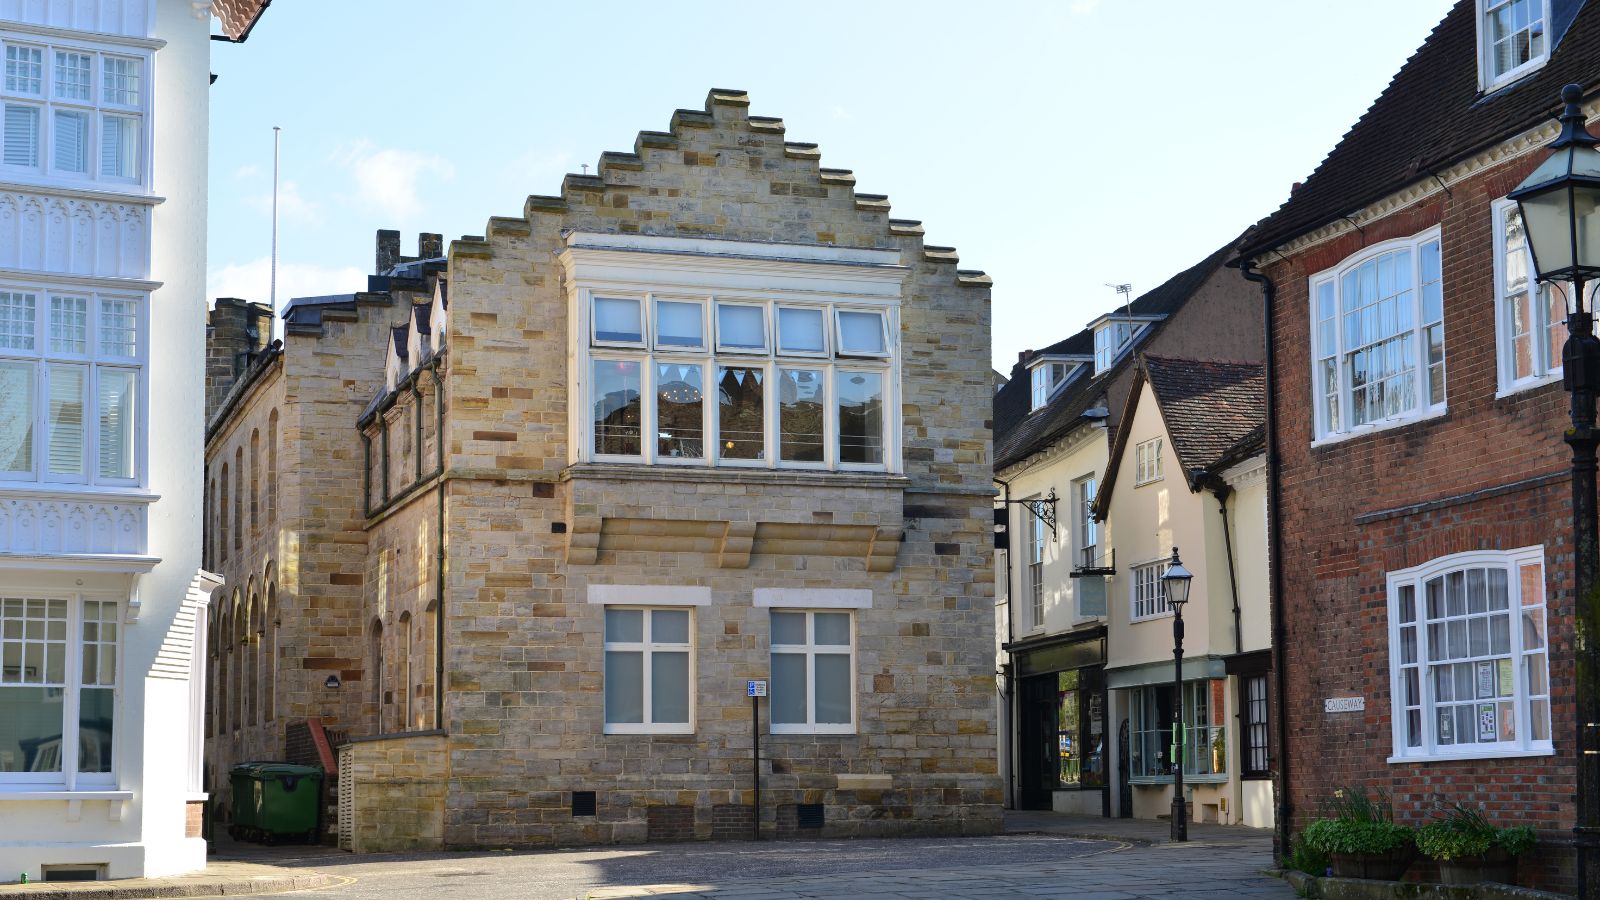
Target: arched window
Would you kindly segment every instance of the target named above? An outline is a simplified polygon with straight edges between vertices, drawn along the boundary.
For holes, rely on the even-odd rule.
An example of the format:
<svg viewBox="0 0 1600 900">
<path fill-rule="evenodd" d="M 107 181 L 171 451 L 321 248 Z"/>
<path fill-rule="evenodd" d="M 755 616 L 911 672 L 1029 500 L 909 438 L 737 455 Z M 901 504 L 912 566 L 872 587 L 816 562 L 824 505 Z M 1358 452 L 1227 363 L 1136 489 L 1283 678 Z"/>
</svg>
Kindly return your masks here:
<svg viewBox="0 0 1600 900">
<path fill-rule="evenodd" d="M 425 633 L 422 639 L 428 651 L 424 656 L 426 668 L 421 679 L 428 689 L 423 694 L 430 698 L 426 712 L 426 721 L 430 723 L 429 727 L 437 729 L 442 727 L 437 718 L 438 706 L 434 696 L 442 688 L 436 683 L 438 644 L 437 640 L 438 630 L 438 602 L 436 598 L 427 608 L 424 620 Z"/>
<path fill-rule="evenodd" d="M 232 659 L 230 666 L 230 696 L 229 701 L 230 715 L 229 720 L 232 730 L 238 730 L 242 724 L 243 683 L 247 673 L 243 665 L 243 640 L 247 625 L 244 618 L 243 597 L 237 588 L 234 593 L 230 621 L 233 630 L 229 642 Z"/>
<path fill-rule="evenodd" d="M 278 652 L 278 621 L 279 615 L 275 584 L 269 582 L 266 589 L 266 600 L 264 613 L 263 660 L 261 679 L 265 694 L 263 705 L 264 719 L 269 722 L 275 720 L 275 704 Z"/>
<path fill-rule="evenodd" d="M 400 661 L 400 674 L 399 683 L 402 693 L 399 704 L 402 717 L 402 730 L 409 730 L 415 726 L 413 719 L 413 698 L 415 691 L 412 663 L 414 637 L 412 631 L 412 617 L 409 612 L 403 612 L 399 618 L 399 633 L 397 637 L 399 643 Z"/>
<path fill-rule="evenodd" d="M 219 563 L 225 563 L 228 558 L 228 553 L 230 544 L 228 522 L 230 498 L 230 489 L 229 464 L 225 462 L 222 467 L 218 513 L 218 545 L 219 551 L 216 557 Z"/>
<path fill-rule="evenodd" d="M 368 668 L 372 682 L 371 693 L 377 733 L 384 733 L 384 718 L 383 714 L 384 692 L 383 627 L 381 621 L 375 619 L 372 625 L 369 652 L 369 664 Z"/>
<path fill-rule="evenodd" d="M 266 502 L 268 520 L 269 524 L 276 524 L 278 481 L 278 412 L 275 408 L 269 416 L 267 440 Z"/>
<path fill-rule="evenodd" d="M 219 612 L 219 625 L 215 647 L 218 673 L 215 703 L 216 707 L 216 730 L 219 735 L 225 735 L 229 729 L 229 703 L 232 688 L 229 662 L 232 657 L 232 648 L 231 644 L 233 605 L 224 597 L 222 608 Z"/>
<path fill-rule="evenodd" d="M 206 667 L 206 698 L 204 706 L 204 733 L 207 738 L 213 737 L 215 727 L 217 695 L 217 678 L 218 616 L 210 616 L 206 630 L 207 648 Z"/>
<path fill-rule="evenodd" d="M 257 628 L 260 600 L 255 580 L 252 576 L 247 589 L 245 610 L 242 618 L 241 661 L 244 675 L 241 680 L 243 684 L 242 727 L 248 727 L 256 724 L 259 692 L 258 664 L 259 645 L 257 637 Z"/>
<path fill-rule="evenodd" d="M 244 460 L 244 450 L 242 446 L 236 449 L 234 464 L 234 494 L 232 512 L 233 546 L 234 550 L 242 550 L 242 517 L 244 486 L 243 480 Z"/>
<path fill-rule="evenodd" d="M 258 537 L 260 525 L 259 513 L 260 491 L 261 486 L 260 477 L 260 436 L 259 431 L 252 431 L 250 443 L 249 513 L 252 537 Z"/>
</svg>

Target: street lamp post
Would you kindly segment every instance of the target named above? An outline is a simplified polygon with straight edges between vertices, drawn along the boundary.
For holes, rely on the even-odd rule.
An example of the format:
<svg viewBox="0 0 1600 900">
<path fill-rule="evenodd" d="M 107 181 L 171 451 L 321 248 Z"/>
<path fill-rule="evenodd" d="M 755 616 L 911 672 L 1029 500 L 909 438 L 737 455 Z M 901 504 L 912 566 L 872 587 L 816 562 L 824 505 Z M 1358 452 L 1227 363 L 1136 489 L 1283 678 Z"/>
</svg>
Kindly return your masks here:
<svg viewBox="0 0 1600 900">
<path fill-rule="evenodd" d="M 1181 609 L 1187 601 L 1192 575 L 1180 562 L 1178 550 L 1174 545 L 1171 559 L 1162 579 L 1169 606 L 1174 612 L 1173 632 L 1175 665 L 1173 686 L 1174 698 L 1172 730 L 1173 738 L 1173 794 L 1171 816 L 1171 840 L 1179 842 L 1187 841 L 1187 804 L 1184 794 L 1183 770 L 1185 745 L 1183 719 L 1183 674 L 1182 669 L 1184 626 Z"/>
<path fill-rule="evenodd" d="M 1578 897 L 1593 900 L 1600 897 L 1600 745 L 1600 602 L 1595 595 L 1600 559 L 1596 504 L 1596 392 L 1600 387 L 1600 342 L 1594 335 L 1593 311 L 1585 308 L 1584 283 L 1600 274 L 1600 141 L 1588 133 L 1581 108 L 1582 88 L 1572 83 L 1562 89 L 1561 129 L 1551 155 L 1508 196 L 1518 204 L 1533 259 L 1534 277 L 1560 291 L 1567 282 L 1568 336 L 1563 352 L 1563 383 L 1571 395 L 1570 424 L 1564 439 L 1572 447 L 1571 476 L 1573 528 L 1577 811 L 1574 831 L 1578 857 Z"/>
</svg>

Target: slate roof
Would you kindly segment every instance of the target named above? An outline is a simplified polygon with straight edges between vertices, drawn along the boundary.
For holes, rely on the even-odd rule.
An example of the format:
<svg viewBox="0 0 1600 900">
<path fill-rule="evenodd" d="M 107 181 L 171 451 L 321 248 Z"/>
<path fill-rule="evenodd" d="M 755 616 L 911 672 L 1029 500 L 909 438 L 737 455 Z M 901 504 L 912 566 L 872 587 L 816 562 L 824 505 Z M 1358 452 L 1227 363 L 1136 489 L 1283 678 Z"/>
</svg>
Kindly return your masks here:
<svg viewBox="0 0 1600 900">
<path fill-rule="evenodd" d="M 1131 363 L 1135 350 L 1160 330 L 1164 323 L 1156 321 L 1138 337 L 1135 344 L 1108 371 L 1093 376 L 1091 363 L 1084 367 L 1038 411 L 1030 413 L 1031 389 L 1026 360 L 1014 364 L 1007 383 L 996 394 L 993 402 L 995 469 L 1002 469 L 1041 451 L 1079 425 L 1085 412 L 1095 406 L 1105 391 L 1105 386 Z M 1130 303 L 1128 311 L 1133 315 L 1169 315 L 1176 313 L 1229 256 L 1237 244 L 1232 242 Z M 1041 355 L 1070 355 L 1093 356 L 1093 331 L 1086 329 L 1034 353 L 1034 358 Z"/>
<path fill-rule="evenodd" d="M 1216 473 L 1265 449 L 1266 378 L 1263 364 L 1173 358 L 1140 354 L 1135 381 L 1129 395 L 1123 422 L 1131 422 L 1146 383 L 1150 385 L 1168 439 L 1179 460 L 1184 483 L 1196 491 L 1192 476 L 1197 473 Z M 1095 504 L 1095 516 L 1105 518 L 1131 429 L 1119 429 Z"/>
<path fill-rule="evenodd" d="M 1552 0 L 1550 32 L 1557 41 L 1546 65 L 1527 76 L 1486 96 L 1478 90 L 1477 10 L 1474 0 L 1458 0 L 1367 111 L 1288 200 L 1247 234 L 1240 255 L 1249 258 L 1288 242 L 1548 120 L 1560 109 L 1559 89 L 1567 83 L 1583 84 L 1587 96 L 1600 84 L 1600 3 L 1577 0 Z"/>
</svg>

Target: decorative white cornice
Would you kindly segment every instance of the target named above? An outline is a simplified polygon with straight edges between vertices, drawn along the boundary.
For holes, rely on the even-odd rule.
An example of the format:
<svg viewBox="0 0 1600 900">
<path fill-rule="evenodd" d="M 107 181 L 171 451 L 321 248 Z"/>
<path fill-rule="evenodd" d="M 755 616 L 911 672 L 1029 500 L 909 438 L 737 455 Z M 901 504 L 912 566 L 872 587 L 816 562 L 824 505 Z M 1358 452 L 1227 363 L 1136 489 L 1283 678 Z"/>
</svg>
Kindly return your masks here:
<svg viewBox="0 0 1600 900">
<path fill-rule="evenodd" d="M 159 557 L 129 554 L 86 554 L 70 553 L 58 554 L 12 553 L 0 552 L 0 570 L 67 571 L 77 571 L 105 573 L 141 574 L 151 571 L 160 561 Z"/>
<path fill-rule="evenodd" d="M 0 267 L 0 279 L 9 282 L 30 282 L 48 285 L 56 285 L 104 291 L 122 291 L 140 293 L 152 292 L 162 287 L 164 282 L 157 281 L 109 276 L 80 275 L 46 272 L 34 270 Z"/>
<path fill-rule="evenodd" d="M 1081 448 L 1096 439 L 1108 440 L 1108 428 L 1093 422 L 1086 422 L 1077 426 L 1044 449 L 997 471 L 996 476 L 1002 480 L 1007 481 L 1035 472 L 1076 453 Z"/>
<path fill-rule="evenodd" d="M 166 202 L 166 197 L 152 194 L 81 188 L 44 183 L 31 183 L 12 180 L 0 179 L 0 191 L 5 191 L 51 197 L 79 199 L 98 202 L 130 204 L 144 206 L 155 206 Z"/>
<path fill-rule="evenodd" d="M 1267 477 L 1268 468 L 1266 464 L 1266 454 L 1262 452 L 1223 471 L 1221 475 L 1225 482 L 1236 490 L 1264 483 Z"/>
<path fill-rule="evenodd" d="M 1354 221 L 1338 219 L 1276 247 L 1274 252 L 1289 256 L 1349 233 L 1398 211 L 1442 193 L 1460 182 L 1478 175 L 1484 170 L 1516 159 L 1545 148 L 1559 134 L 1559 124 L 1552 119 L 1518 135 L 1436 173 L 1425 173 L 1416 181 L 1404 188 L 1349 214 Z M 1600 99 L 1585 105 L 1585 117 L 1590 120 L 1600 115 Z"/>
</svg>

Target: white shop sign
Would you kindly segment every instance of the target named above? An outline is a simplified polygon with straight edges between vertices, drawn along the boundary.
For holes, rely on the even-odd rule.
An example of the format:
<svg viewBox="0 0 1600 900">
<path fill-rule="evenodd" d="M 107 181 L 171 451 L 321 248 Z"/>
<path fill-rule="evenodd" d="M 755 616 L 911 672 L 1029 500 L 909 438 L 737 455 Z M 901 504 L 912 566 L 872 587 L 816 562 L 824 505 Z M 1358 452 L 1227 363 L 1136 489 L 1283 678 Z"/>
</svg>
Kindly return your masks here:
<svg viewBox="0 0 1600 900">
<path fill-rule="evenodd" d="M 1362 695 L 1355 697 L 1326 698 L 1324 702 L 1324 712 L 1329 713 L 1363 711 L 1365 707 L 1365 699 Z"/>
</svg>

